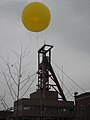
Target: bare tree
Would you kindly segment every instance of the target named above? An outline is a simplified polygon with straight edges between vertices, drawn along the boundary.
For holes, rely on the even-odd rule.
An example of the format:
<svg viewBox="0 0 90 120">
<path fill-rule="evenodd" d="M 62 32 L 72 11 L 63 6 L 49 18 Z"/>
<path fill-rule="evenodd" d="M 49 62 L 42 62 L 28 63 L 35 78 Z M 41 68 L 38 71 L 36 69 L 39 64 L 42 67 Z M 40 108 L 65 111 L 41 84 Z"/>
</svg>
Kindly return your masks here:
<svg viewBox="0 0 90 120">
<path fill-rule="evenodd" d="M 0 103 L 4 109 L 5 110 L 7 110 L 8 107 L 9 109 L 9 107 L 6 102 L 5 99 L 5 95 L 6 97 L 5 93 L 3 97 L 1 95 L 0 98 Z"/>
<path fill-rule="evenodd" d="M 21 48 L 20 53 L 19 53 L 14 50 L 13 52 L 17 59 L 14 63 L 11 63 L 8 56 L 7 60 L 6 60 L 2 57 L 5 66 L 3 67 L 1 67 L 2 75 L 3 73 L 4 79 L 5 79 L 10 92 L 11 96 L 15 102 L 16 99 L 17 101 L 17 120 L 18 118 L 18 100 L 24 96 L 26 94 L 30 87 L 33 83 L 36 77 L 36 71 L 35 73 L 31 75 L 27 70 L 27 68 L 30 64 L 31 63 L 25 64 L 28 63 L 24 60 L 28 59 L 27 57 L 30 53 L 30 51 L 26 49 L 24 51 L 23 46 L 21 43 Z M 3 100 L 2 96 L 0 100 L 2 103 L 3 105 Z M 4 108 L 7 107 L 4 101 L 4 106 L 5 104 Z M 27 86 L 26 90 L 25 88 L 24 90 L 25 86 Z"/>
</svg>

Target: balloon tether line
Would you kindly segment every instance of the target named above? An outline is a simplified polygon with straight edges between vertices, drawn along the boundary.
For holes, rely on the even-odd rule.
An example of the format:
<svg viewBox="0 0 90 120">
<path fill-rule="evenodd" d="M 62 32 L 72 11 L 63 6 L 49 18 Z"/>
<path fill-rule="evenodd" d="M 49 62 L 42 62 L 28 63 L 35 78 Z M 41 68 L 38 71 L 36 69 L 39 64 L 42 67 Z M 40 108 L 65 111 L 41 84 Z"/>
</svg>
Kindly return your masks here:
<svg viewBox="0 0 90 120">
<path fill-rule="evenodd" d="M 36 36 L 37 38 L 36 37 L 37 41 L 37 52 L 38 50 L 38 36 Z"/>
<path fill-rule="evenodd" d="M 46 44 L 47 36 L 47 31 L 46 29 L 45 34 L 44 45 Z"/>
</svg>

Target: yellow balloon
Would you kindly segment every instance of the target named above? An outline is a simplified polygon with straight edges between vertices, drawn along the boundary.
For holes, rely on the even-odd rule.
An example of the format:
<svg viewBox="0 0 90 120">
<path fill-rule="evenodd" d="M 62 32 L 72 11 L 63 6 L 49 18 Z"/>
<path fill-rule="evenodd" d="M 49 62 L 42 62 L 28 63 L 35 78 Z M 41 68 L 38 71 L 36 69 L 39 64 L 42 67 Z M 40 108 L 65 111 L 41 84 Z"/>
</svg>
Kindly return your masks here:
<svg viewBox="0 0 90 120">
<path fill-rule="evenodd" d="M 47 6 L 40 2 L 31 2 L 33 3 L 29 3 L 24 9 L 22 15 L 22 21 L 27 30 L 34 32 L 39 32 L 45 30 L 48 26 L 50 22 L 51 17 L 49 8 Z"/>
</svg>

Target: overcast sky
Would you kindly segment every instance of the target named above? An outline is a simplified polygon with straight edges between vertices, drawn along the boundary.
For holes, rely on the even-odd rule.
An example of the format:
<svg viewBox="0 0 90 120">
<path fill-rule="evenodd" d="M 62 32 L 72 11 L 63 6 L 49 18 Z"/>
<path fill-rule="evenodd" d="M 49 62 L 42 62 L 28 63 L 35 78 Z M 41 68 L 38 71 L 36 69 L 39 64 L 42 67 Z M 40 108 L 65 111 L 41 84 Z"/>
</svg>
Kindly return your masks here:
<svg viewBox="0 0 90 120">
<path fill-rule="evenodd" d="M 31 69 L 34 71 L 32 72 L 36 71 L 37 67 L 37 51 L 44 43 L 44 42 L 48 44 L 54 45 L 54 47 L 52 51 L 52 59 L 61 69 L 63 65 L 63 69 L 65 73 L 66 73 L 78 84 L 86 91 L 90 91 L 90 0 L 0 0 L 0 55 L 4 57 L 6 60 L 6 58 L 8 54 L 12 61 L 13 59 L 11 50 L 12 52 L 13 48 L 14 50 L 19 51 L 20 49 L 20 41 L 23 43 L 24 47 L 30 48 L 30 58 L 28 58 L 31 62 Z M 38 34 L 27 31 L 24 27 L 22 23 L 21 18 L 22 11 L 25 6 L 32 1 L 39 1 L 44 3 L 49 7 L 51 14 L 51 22 L 48 28 L 44 31 Z M 78 92 L 82 92 L 76 86 L 72 85 L 70 80 L 63 76 L 65 81 L 63 82 L 67 84 L 67 88 L 71 83 L 70 90 L 73 86 L 73 92 L 78 91 Z M 0 88 L 4 90 L 1 93 L 2 96 L 4 93 L 7 89 L 4 85 L 0 83 Z M 55 72 L 59 72 L 58 67 L 57 69 L 54 65 Z M 0 57 L 0 63 L 2 66 L 3 62 L 2 59 Z M 5 82 L 5 80 L 1 77 L 0 81 L 1 81 Z M 37 38 L 38 36 L 38 40 L 37 42 Z"/>
</svg>

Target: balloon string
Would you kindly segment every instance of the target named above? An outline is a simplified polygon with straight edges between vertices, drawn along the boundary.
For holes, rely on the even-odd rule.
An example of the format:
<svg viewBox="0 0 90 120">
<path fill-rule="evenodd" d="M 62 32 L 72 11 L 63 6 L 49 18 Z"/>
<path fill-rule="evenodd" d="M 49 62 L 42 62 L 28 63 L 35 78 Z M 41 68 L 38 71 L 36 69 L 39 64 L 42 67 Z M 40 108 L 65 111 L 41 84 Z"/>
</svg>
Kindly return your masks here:
<svg viewBox="0 0 90 120">
<path fill-rule="evenodd" d="M 32 35 L 33 34 L 29 33 L 29 37 L 30 41 L 29 39 L 30 43 L 29 41 L 30 45 L 30 49 L 31 51 L 32 41 Z"/>
<path fill-rule="evenodd" d="M 46 41 L 44 38 L 44 44 L 45 46 Z"/>
<path fill-rule="evenodd" d="M 46 29 L 45 34 L 44 45 L 46 44 L 47 38 L 47 31 Z"/>
<path fill-rule="evenodd" d="M 38 50 L 38 35 L 36 39 L 37 39 L 37 52 Z"/>
</svg>

